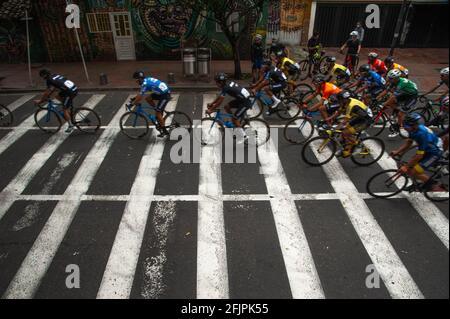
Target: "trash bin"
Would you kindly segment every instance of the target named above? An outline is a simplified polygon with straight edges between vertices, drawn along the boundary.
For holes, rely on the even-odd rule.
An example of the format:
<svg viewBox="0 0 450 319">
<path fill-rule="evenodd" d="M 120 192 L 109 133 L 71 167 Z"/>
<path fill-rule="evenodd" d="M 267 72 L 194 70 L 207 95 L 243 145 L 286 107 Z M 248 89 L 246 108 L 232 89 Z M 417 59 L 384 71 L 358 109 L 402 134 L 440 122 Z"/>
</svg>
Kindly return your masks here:
<svg viewBox="0 0 450 319">
<path fill-rule="evenodd" d="M 187 48 L 183 50 L 183 71 L 185 76 L 191 76 L 195 75 L 196 54 L 196 49 L 192 48 Z"/>
<path fill-rule="evenodd" d="M 199 76 L 208 76 L 210 75 L 211 67 L 210 63 L 211 57 L 211 49 L 207 48 L 200 48 L 198 49 L 197 58 L 197 71 Z"/>
</svg>

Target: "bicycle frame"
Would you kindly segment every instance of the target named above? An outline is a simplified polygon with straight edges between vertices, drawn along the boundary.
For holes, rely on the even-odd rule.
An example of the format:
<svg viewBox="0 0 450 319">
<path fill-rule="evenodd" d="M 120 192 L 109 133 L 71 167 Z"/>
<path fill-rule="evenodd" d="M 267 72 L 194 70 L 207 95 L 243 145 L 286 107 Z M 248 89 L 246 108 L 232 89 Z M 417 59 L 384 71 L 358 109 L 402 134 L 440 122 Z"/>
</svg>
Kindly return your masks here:
<svg viewBox="0 0 450 319">
<path fill-rule="evenodd" d="M 145 111 L 145 109 L 153 110 L 154 109 L 150 106 L 143 106 L 142 104 L 138 104 L 137 106 L 136 104 L 136 109 L 133 111 L 131 107 L 131 105 L 127 105 L 127 109 L 131 112 L 134 112 L 138 114 L 142 115 L 152 122 L 156 127 L 157 123 L 159 126 L 156 116 L 153 115 Z M 134 125 L 136 125 L 137 118 L 136 117 Z"/>
</svg>

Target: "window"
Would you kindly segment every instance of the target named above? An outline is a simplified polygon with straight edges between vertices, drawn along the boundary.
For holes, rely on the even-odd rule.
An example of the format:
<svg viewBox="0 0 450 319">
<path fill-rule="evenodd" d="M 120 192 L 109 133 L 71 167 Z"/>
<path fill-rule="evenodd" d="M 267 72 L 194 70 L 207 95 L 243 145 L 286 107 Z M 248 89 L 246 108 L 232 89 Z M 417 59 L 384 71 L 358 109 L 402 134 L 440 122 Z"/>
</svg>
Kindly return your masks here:
<svg viewBox="0 0 450 319">
<path fill-rule="evenodd" d="M 89 31 L 92 33 L 97 33 L 112 32 L 111 27 L 109 13 L 88 13 L 87 16 Z"/>
<path fill-rule="evenodd" d="M 239 13 L 237 12 L 233 12 L 228 19 L 228 25 L 230 25 L 230 26 L 234 23 L 235 23 L 233 26 L 233 31 L 234 33 L 238 33 L 239 31 Z M 222 29 L 219 24 L 216 24 L 216 32 L 223 32 Z"/>
</svg>

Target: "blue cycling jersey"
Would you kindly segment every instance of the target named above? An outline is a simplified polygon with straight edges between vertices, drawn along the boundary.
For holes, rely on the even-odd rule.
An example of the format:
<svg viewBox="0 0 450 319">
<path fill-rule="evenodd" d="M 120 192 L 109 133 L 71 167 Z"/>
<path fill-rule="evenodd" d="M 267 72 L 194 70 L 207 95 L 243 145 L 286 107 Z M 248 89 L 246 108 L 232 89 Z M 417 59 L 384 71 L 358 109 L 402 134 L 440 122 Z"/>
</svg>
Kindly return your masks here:
<svg viewBox="0 0 450 319">
<path fill-rule="evenodd" d="M 162 95 L 170 93 L 170 89 L 167 84 L 159 80 L 154 78 L 149 77 L 144 79 L 143 83 L 141 86 L 141 95 L 143 95 L 150 92 L 155 94 Z"/>
<path fill-rule="evenodd" d="M 367 76 L 361 78 L 361 80 L 367 83 L 370 88 L 385 88 L 386 82 L 386 81 L 382 76 L 377 73 L 373 71 L 369 71 Z"/>
<path fill-rule="evenodd" d="M 418 153 L 422 153 L 426 156 L 430 155 L 435 156 L 441 156 L 443 151 L 442 144 L 442 140 L 429 128 L 423 125 L 419 125 L 418 130 L 414 132 L 410 132 L 409 138 L 415 141 L 418 145 Z"/>
</svg>

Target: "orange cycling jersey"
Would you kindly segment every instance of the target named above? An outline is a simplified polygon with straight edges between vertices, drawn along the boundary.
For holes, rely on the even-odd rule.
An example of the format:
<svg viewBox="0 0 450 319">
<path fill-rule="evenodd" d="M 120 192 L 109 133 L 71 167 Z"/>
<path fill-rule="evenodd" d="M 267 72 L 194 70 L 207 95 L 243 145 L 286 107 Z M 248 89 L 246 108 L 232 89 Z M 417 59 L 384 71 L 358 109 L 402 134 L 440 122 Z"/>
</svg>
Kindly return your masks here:
<svg viewBox="0 0 450 319">
<path fill-rule="evenodd" d="M 328 98 L 332 95 L 339 94 L 342 90 L 337 86 L 331 83 L 327 82 L 323 84 L 320 89 L 320 94 L 321 94 L 323 99 L 330 99 Z"/>
</svg>

